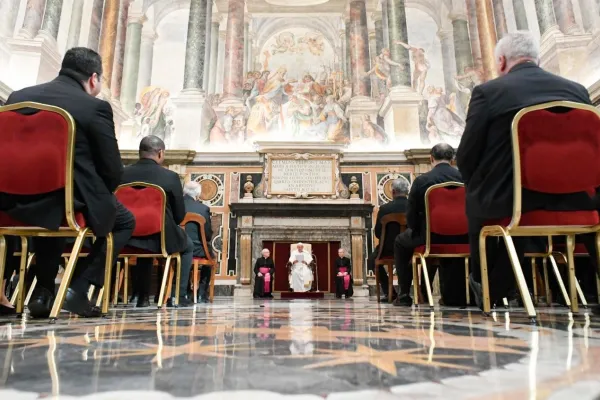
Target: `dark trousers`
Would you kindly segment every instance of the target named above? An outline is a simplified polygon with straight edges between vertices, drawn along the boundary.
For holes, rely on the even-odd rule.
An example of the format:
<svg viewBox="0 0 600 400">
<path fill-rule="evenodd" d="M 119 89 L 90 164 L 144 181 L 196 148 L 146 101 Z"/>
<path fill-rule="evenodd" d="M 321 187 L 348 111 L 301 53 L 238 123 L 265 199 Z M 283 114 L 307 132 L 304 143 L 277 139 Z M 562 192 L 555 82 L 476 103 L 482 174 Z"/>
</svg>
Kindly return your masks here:
<svg viewBox="0 0 600 400">
<path fill-rule="evenodd" d="M 152 258 L 138 258 L 137 264 L 135 268 L 133 268 L 132 275 L 133 282 L 132 284 L 134 293 L 138 295 L 141 298 L 149 296 L 151 279 Z M 190 278 L 190 273 L 192 265 L 194 246 L 191 238 L 186 235 L 187 242 L 186 247 L 183 252 L 180 253 L 181 261 L 180 296 L 186 296 Z M 176 292 L 175 289 L 176 281 L 174 278 L 171 294 L 174 297 Z M 150 251 L 155 251 L 159 253 L 161 249 L 147 249 Z"/>
<path fill-rule="evenodd" d="M 379 281 L 382 293 L 383 293 L 387 296 L 388 292 L 389 278 L 386 269 L 383 265 L 378 266 L 379 272 Z M 367 260 L 368 269 L 375 271 L 375 261 L 379 253 L 379 246 L 376 246 L 373 252 L 369 256 Z"/>
<path fill-rule="evenodd" d="M 61 260 L 61 256 L 65 249 L 66 238 L 51 238 L 37 237 L 32 239 L 37 262 L 31 268 L 37 279 L 37 284 L 53 293 L 55 292 L 55 280 Z M 104 273 L 106 257 L 106 238 L 99 237 L 91 246 L 88 256 L 80 258 L 76 266 L 71 284 L 72 288 L 80 292 L 86 292 L 89 285 L 92 284 L 97 287 L 102 287 L 104 283 Z M 115 265 L 117 256 L 131 236 L 135 227 L 135 217 L 122 204 L 117 201 L 117 209 L 115 223 L 112 231 L 113 235 L 113 265 Z M 19 265 L 18 259 L 13 256 L 17 242 L 16 238 L 11 239 L 7 248 L 7 266 L 14 268 Z M 9 276 L 13 273 L 7 269 L 5 276 Z"/>
<path fill-rule="evenodd" d="M 508 297 L 514 292 L 515 286 L 515 279 L 513 270 L 505 243 L 503 238 L 492 237 L 488 237 L 486 241 L 486 251 L 491 304 L 499 304 L 503 297 Z M 487 219 L 469 218 L 469 239 L 473 277 L 476 282 L 481 282 L 481 271 L 479 245 L 479 233 L 484 224 Z M 512 237 L 515 249 L 522 267 L 526 265 L 524 255 L 528 239 L 525 237 Z"/>
<path fill-rule="evenodd" d="M 398 275 L 399 287 L 400 295 L 409 295 L 411 285 L 413 277 L 412 262 L 411 263 L 414 250 L 417 247 L 424 244 L 423 238 L 419 237 L 412 237 L 412 229 L 407 229 L 396 237 L 394 244 L 394 257 L 397 275 Z M 430 268 L 428 270 L 430 281 L 432 283 L 434 278 L 437 267 L 434 267 L 434 269 Z"/>
<path fill-rule="evenodd" d="M 209 293 L 209 288 L 211 276 L 211 267 L 207 266 L 202 266 L 200 269 L 200 275 L 198 291 L 198 297 L 202 299 L 208 299 Z"/>
<path fill-rule="evenodd" d="M 348 290 L 344 290 L 344 277 L 342 276 L 337 276 L 337 273 L 336 276 L 336 297 L 340 297 L 345 294 L 346 298 L 350 298 L 353 294 L 353 281 L 351 276 L 350 275 L 350 280 L 348 288 Z"/>
</svg>

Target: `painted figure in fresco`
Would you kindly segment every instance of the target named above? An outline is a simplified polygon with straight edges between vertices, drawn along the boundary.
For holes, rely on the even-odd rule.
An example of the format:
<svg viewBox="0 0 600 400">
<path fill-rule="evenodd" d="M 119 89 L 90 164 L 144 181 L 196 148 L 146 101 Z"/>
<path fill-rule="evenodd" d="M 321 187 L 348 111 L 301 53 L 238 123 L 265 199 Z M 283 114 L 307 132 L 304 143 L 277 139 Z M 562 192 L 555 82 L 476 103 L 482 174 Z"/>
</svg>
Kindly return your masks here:
<svg viewBox="0 0 600 400">
<path fill-rule="evenodd" d="M 314 128 L 318 136 L 337 143 L 347 143 L 349 140 L 346 130 L 344 129 L 344 125 L 347 121 L 343 111 L 339 104 L 335 100 L 332 95 L 326 97 L 326 103 L 317 121 L 319 121 Z"/>
<path fill-rule="evenodd" d="M 364 115 L 362 125 L 362 132 L 363 138 L 385 144 L 389 141 L 385 130 L 378 125 L 372 122 L 369 115 Z"/>
<path fill-rule="evenodd" d="M 413 69 L 412 88 L 422 95 L 425 88 L 425 82 L 430 65 L 429 61 L 425 58 L 425 50 L 422 48 L 415 47 L 401 41 L 394 41 L 395 44 L 399 44 L 407 49 L 411 53 L 414 65 Z"/>
<path fill-rule="evenodd" d="M 341 92 L 341 94 L 338 100 L 338 103 L 345 109 L 349 103 L 352 97 L 352 86 L 351 82 L 347 79 L 346 78 L 343 82 L 343 86 Z"/>
<path fill-rule="evenodd" d="M 301 137 L 310 132 L 313 122 L 313 116 L 317 115 L 310 100 L 310 96 L 308 99 L 302 96 L 292 95 L 287 107 L 287 118 L 291 123 L 291 132 L 293 137 Z"/>
<path fill-rule="evenodd" d="M 159 136 L 166 144 L 169 148 L 169 141 L 166 139 L 168 134 L 172 136 L 174 128 L 172 123 L 168 124 L 172 119 L 172 107 L 170 103 L 170 93 L 166 90 L 156 87 L 148 87 L 141 92 L 140 99 L 140 108 L 135 111 L 136 118 L 139 122 L 140 126 L 140 130 L 137 135 L 139 138 L 151 135 Z"/>
<path fill-rule="evenodd" d="M 240 143 L 244 141 L 244 132 L 245 128 L 244 126 L 243 111 L 235 109 L 234 107 L 228 107 L 222 117 L 218 118 L 213 127 L 211 128 L 209 138 L 210 143 Z"/>
<path fill-rule="evenodd" d="M 298 39 L 299 50 L 302 51 L 306 48 L 310 51 L 310 53 L 317 56 L 321 56 L 323 54 L 325 46 L 323 41 L 323 37 L 322 33 L 318 32 L 308 32 L 303 37 Z"/>
<path fill-rule="evenodd" d="M 454 111 L 455 93 L 447 97 L 442 88 L 438 87 L 428 86 L 428 104 L 427 127 L 429 134 L 429 138 L 431 142 L 438 141 L 457 141 L 461 136 L 465 128 L 465 121 L 460 118 Z"/>
<path fill-rule="evenodd" d="M 481 59 L 478 59 L 478 62 L 474 66 L 470 67 L 465 67 L 464 74 L 455 76 L 455 82 L 456 86 L 460 92 L 465 93 L 466 97 L 465 102 L 467 109 L 470 101 L 472 91 L 475 86 L 479 85 L 485 81 L 485 75 L 482 64 L 480 63 Z M 465 112 L 469 110 L 465 110 Z"/>
<path fill-rule="evenodd" d="M 298 52 L 299 48 L 296 44 L 295 35 L 291 32 L 286 31 L 280 33 L 276 38 L 276 43 L 272 45 L 272 55 L 275 55 L 279 53 L 288 53 L 286 52 L 294 53 Z"/>
<path fill-rule="evenodd" d="M 389 49 L 384 48 L 379 56 L 374 57 L 374 66 L 370 71 L 366 72 L 365 76 L 375 75 L 379 82 L 380 96 L 385 97 L 391 88 L 392 87 L 391 76 L 391 65 L 395 66 L 401 69 L 405 69 L 403 65 L 392 60 Z"/>
</svg>

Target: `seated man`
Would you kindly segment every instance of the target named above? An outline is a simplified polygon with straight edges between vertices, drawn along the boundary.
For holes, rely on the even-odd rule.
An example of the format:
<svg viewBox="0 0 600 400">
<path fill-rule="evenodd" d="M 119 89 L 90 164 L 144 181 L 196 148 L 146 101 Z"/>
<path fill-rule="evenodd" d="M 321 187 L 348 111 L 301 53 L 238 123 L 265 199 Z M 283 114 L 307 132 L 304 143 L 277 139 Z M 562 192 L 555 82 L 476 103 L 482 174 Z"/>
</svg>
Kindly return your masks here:
<svg viewBox="0 0 600 400">
<path fill-rule="evenodd" d="M 204 204 L 200 201 L 200 197 L 202 189 L 200 184 L 195 181 L 190 181 L 185 184 L 183 189 L 185 209 L 186 213 L 192 213 L 200 215 L 205 218 L 204 231 L 208 246 L 212 237 L 211 216 L 209 207 Z M 206 258 L 204 249 L 198 224 L 192 222 L 186 224 L 185 229 L 188 236 L 192 239 L 194 246 L 193 257 Z M 198 290 L 199 302 L 204 303 L 208 303 L 208 288 L 210 283 L 211 273 L 211 267 L 207 266 L 202 266 L 200 273 L 200 280 Z"/>
<path fill-rule="evenodd" d="M 304 250 L 304 245 L 298 242 L 296 250 L 292 251 L 291 255 L 289 259 L 289 263 L 292 264 L 289 277 L 290 286 L 294 292 L 306 292 L 310 290 L 314 279 L 313 273 L 310 266 L 313 260 L 311 253 Z"/>
<path fill-rule="evenodd" d="M 185 208 L 181 183 L 178 173 L 162 167 L 165 155 L 165 146 L 163 141 L 158 137 L 152 135 L 142 138 L 139 147 L 139 154 L 140 160 L 136 163 L 125 168 L 122 179 L 122 183 L 142 182 L 158 185 L 164 190 L 167 196 L 165 232 L 166 242 L 166 251 L 170 254 L 181 252 L 181 273 L 179 306 L 188 306 L 192 304 L 192 300 L 187 296 L 187 292 L 194 249 L 193 241 L 179 225 L 185 217 Z M 150 305 L 148 300 L 152 263 L 152 259 L 146 258 L 138 258 L 137 265 L 133 271 L 133 281 L 138 283 L 138 307 L 145 307 Z M 132 237 L 127 245 L 157 253 L 161 253 L 161 246 L 160 233 L 145 237 Z M 170 298 L 167 305 L 173 304 Z M 174 287 L 171 294 L 175 294 Z"/>
<path fill-rule="evenodd" d="M 457 163 L 466 184 L 466 209 L 469 225 L 472 271 L 469 281 L 477 302 L 481 307 L 482 297 L 479 246 L 479 234 L 486 221 L 510 217 L 513 212 L 513 172 L 511 126 L 515 115 L 523 108 L 552 101 L 569 101 L 591 105 L 588 91 L 580 84 L 555 75 L 539 67 L 539 43 L 530 32 L 518 31 L 506 35 L 497 43 L 495 54 L 499 77 L 475 87 L 470 101 L 465 129 L 457 154 Z M 491 238 L 487 244 L 491 303 L 498 303 L 514 289 L 514 275 L 504 241 Z M 594 201 L 587 193 L 552 195 L 523 190 L 522 197 L 523 211 L 544 210 L 571 211 L 595 209 Z M 513 243 L 523 269 L 527 269 L 524 260 L 524 249 L 527 239 L 515 236 Z"/>
<path fill-rule="evenodd" d="M 270 250 L 265 248 L 261 251 L 262 256 L 256 260 L 254 268 L 255 278 L 255 283 L 253 297 L 256 298 L 273 298 L 272 293 L 274 273 L 275 273 L 275 266 L 272 258 L 270 258 Z"/>
<path fill-rule="evenodd" d="M 399 284 L 399 295 L 393 304 L 397 306 L 412 306 L 412 299 L 409 294 L 413 276 L 411 262 L 414 249 L 419 246 L 425 244 L 426 228 L 425 203 L 425 193 L 432 185 L 448 182 L 463 182 L 459 171 L 450 164 L 454 157 L 454 149 L 446 143 L 441 143 L 434 146 L 430 153 L 430 161 L 433 168 L 426 173 L 420 175 L 414 180 L 408 197 L 407 216 L 407 229 L 396 237 L 394 244 L 394 256 Z M 432 282 L 436 271 L 431 263 L 428 269 L 430 282 Z M 462 260 L 447 259 L 440 261 L 443 267 L 458 261 L 462 263 Z M 445 301 L 449 306 L 453 301 L 447 295 Z M 452 284 L 445 284 L 441 286 L 452 290 Z M 459 276 L 454 273 L 448 276 Z M 454 240 L 454 237 L 444 239 Z M 464 287 L 460 293 L 465 293 Z M 436 240 L 435 235 L 431 240 Z"/>
<path fill-rule="evenodd" d="M 351 273 L 351 260 L 345 256 L 345 251 L 342 247 L 338 251 L 338 257 L 335 262 L 336 284 L 336 298 L 341 298 L 343 293 L 346 299 L 350 298 L 353 294 L 353 285 Z"/>
<path fill-rule="evenodd" d="M 409 190 L 409 182 L 405 179 L 399 178 L 392 181 L 391 186 L 392 201 L 381 206 L 377 214 L 376 224 L 374 230 L 374 234 L 377 239 L 381 239 L 382 233 L 382 225 L 381 221 L 383 217 L 389 214 L 401 213 L 402 214 L 406 212 L 407 202 L 407 197 Z M 380 246 L 383 246 L 382 257 L 388 257 L 393 255 L 393 246 L 394 240 L 400 232 L 401 227 L 397 224 L 388 224 L 385 234 L 386 243 L 380 243 L 375 248 L 373 252 L 369 255 L 368 262 L 369 269 L 374 271 L 375 265 L 375 261 L 379 253 Z M 385 267 L 381 265 L 379 267 L 379 280 L 383 296 L 382 301 L 387 301 L 389 280 Z M 395 291 L 392 297 L 396 297 Z"/>
<path fill-rule="evenodd" d="M 58 77 L 50 82 L 13 92 L 7 100 L 6 105 L 29 101 L 60 107 L 68 112 L 75 120 L 75 151 L 73 172 L 75 209 L 84 213 L 86 222 L 98 239 L 94 243 L 88 256 L 78 262 L 63 308 L 84 317 L 99 317 L 102 311 L 89 302 L 86 294 L 91 283 L 97 287 L 103 287 L 104 279 L 107 234 L 113 232 L 113 261 L 130 238 L 135 226 L 135 220 L 132 214 L 117 201 L 113 193 L 120 181 L 123 168 L 115 134 L 111 104 L 95 97 L 101 92 L 102 74 L 102 61 L 100 55 L 91 49 L 76 47 L 68 50 L 65 54 Z M 36 255 L 36 263 L 30 268 L 37 279 L 37 285 L 28 304 L 30 316 L 36 318 L 45 318 L 49 316 L 55 298 L 55 281 L 65 244 L 65 238 L 37 237 L 32 240 Z M 0 209 L 21 222 L 56 231 L 65 218 L 64 191 L 60 190 L 43 196 L 15 195 L 0 193 Z M 15 240 L 7 240 L 7 257 L 12 259 L 15 248 Z M 13 309 L 6 299 L 2 299 L 3 313 L 10 313 Z M 7 267 L 4 278 L 11 276 L 13 271 Z M 8 259 L 7 266 L 20 265 Z"/>
</svg>

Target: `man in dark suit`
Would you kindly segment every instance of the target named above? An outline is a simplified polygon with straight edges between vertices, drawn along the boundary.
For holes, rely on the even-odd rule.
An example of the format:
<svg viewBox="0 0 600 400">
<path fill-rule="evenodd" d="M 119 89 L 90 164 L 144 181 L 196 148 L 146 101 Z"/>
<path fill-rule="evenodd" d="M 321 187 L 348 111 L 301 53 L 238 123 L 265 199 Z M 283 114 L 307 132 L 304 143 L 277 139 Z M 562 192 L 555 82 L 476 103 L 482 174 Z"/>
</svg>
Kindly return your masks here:
<svg viewBox="0 0 600 400">
<path fill-rule="evenodd" d="M 385 215 L 400 213 L 406 213 L 407 207 L 407 196 L 409 189 L 409 182 L 405 179 L 399 178 L 392 181 L 391 186 L 392 201 L 385 204 L 380 207 L 377 216 L 374 232 L 376 238 L 380 240 L 382 232 L 382 225 L 381 221 Z M 400 232 L 400 226 L 397 224 L 388 224 L 385 234 L 385 243 L 379 243 L 369 257 L 368 260 L 369 269 L 374 271 L 375 265 L 375 261 L 379 253 L 379 246 L 383 246 L 382 255 L 384 257 L 392 256 L 393 252 L 394 240 Z M 381 289 L 384 294 L 382 301 L 387 301 L 387 297 L 389 280 L 386 270 L 383 266 L 379 266 L 379 278 Z M 393 296 L 396 297 L 395 291 Z"/>
<path fill-rule="evenodd" d="M 109 103 L 95 97 L 101 92 L 102 59 L 95 51 L 85 48 L 72 48 L 66 52 L 58 77 L 50 82 L 13 92 L 7 101 L 8 104 L 30 101 L 56 106 L 66 110 L 74 118 L 76 127 L 74 169 L 74 193 L 76 210 L 83 212 L 87 223 L 98 238 L 92 247 L 89 256 L 79 262 L 66 297 L 64 308 L 81 316 L 100 316 L 100 310 L 90 304 L 86 295 L 89 285 L 103 286 L 106 250 L 105 237 L 112 231 L 114 240 L 113 258 L 116 263 L 116 256 L 126 243 L 134 230 L 135 220 L 132 214 L 117 201 L 113 193 L 120 181 L 123 168 L 115 134 L 112 109 Z M 32 317 L 48 317 L 54 298 L 55 286 L 54 282 L 66 241 L 61 238 L 34 238 L 33 243 L 36 255 L 34 270 L 37 280 L 36 289 L 28 305 Z M 63 190 L 41 196 L 17 196 L 0 194 L 0 208 L 19 221 L 53 230 L 57 229 L 65 218 Z M 7 253 L 12 257 L 12 249 Z"/>
<path fill-rule="evenodd" d="M 430 152 L 431 170 L 415 178 L 408 196 L 407 211 L 407 229 L 395 238 L 394 251 L 395 264 L 399 282 L 399 295 L 393 305 L 402 306 L 412 306 L 412 299 L 409 294 L 412 280 L 412 271 L 411 262 L 414 250 L 418 246 L 425 244 L 426 236 L 425 193 L 432 185 L 448 182 L 462 182 L 461 173 L 451 165 L 454 155 L 454 149 L 446 143 L 441 143 L 434 146 Z M 428 270 L 431 283 L 436 271 L 435 267 L 431 266 Z M 444 260 L 451 262 L 455 260 Z"/>
<path fill-rule="evenodd" d="M 210 208 L 200 201 L 201 187 L 199 183 L 195 181 L 190 181 L 185 184 L 183 189 L 185 209 L 186 213 L 192 213 L 200 215 L 205 219 L 204 229 L 206 241 L 209 246 L 212 238 L 212 233 Z M 198 223 L 191 222 L 186 224 L 185 229 L 188 236 L 192 239 L 194 246 L 193 257 L 206 258 Z M 210 282 L 211 272 L 211 268 L 207 266 L 202 266 L 200 273 L 200 279 L 198 291 L 199 302 L 208 303 L 207 290 Z"/>
<path fill-rule="evenodd" d="M 180 252 L 181 256 L 181 273 L 179 306 L 188 306 L 193 303 L 187 295 L 187 291 L 194 249 L 194 242 L 179 225 L 183 221 L 186 212 L 184 202 L 181 182 L 178 173 L 162 167 L 165 156 L 165 144 L 160 138 L 151 135 L 143 138 L 139 146 L 139 161 L 125 168 L 122 179 L 122 183 L 143 182 L 160 186 L 165 192 L 167 197 L 165 230 L 166 250 L 169 254 Z M 138 307 L 149 306 L 148 298 L 151 273 L 152 259 L 140 258 L 137 262 L 134 281 L 138 281 Z M 159 233 L 145 237 L 133 237 L 129 240 L 128 245 L 157 253 L 161 253 L 161 243 Z M 173 304 L 170 298 L 167 305 Z M 174 287 L 171 293 L 175 294 Z"/>
<path fill-rule="evenodd" d="M 466 185 L 467 214 L 469 221 L 472 267 L 470 282 L 477 301 L 481 305 L 481 280 L 479 262 L 479 232 L 486 221 L 511 216 L 513 205 L 513 169 L 511 135 L 511 124 L 517 112 L 528 106 L 562 100 L 591 104 L 587 90 L 581 85 L 545 71 L 539 67 L 539 45 L 531 33 L 519 31 L 504 36 L 496 46 L 496 58 L 499 77 L 473 88 L 465 129 L 457 154 L 458 165 Z M 490 273 L 490 296 L 492 303 L 497 303 L 512 291 L 514 279 L 507 252 L 503 241 L 490 240 L 487 248 Z M 586 193 L 563 195 L 549 195 L 523 190 L 523 207 L 525 212 L 539 209 L 554 210 L 594 210 L 594 203 Z M 514 244 L 522 266 L 526 265 L 523 259 L 525 242 L 523 238 L 513 238 Z"/>
</svg>

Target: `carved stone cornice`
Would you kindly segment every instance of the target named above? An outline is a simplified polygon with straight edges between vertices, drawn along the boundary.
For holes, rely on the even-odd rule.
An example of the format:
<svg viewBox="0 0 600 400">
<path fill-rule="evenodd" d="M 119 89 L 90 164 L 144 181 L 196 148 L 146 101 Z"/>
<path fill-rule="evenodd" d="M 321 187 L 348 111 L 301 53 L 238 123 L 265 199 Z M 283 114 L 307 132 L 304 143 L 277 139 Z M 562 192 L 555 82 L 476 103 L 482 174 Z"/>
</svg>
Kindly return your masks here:
<svg viewBox="0 0 600 400">
<path fill-rule="evenodd" d="M 182 165 L 188 165 L 192 163 L 197 152 L 193 150 L 166 150 L 165 157 L 164 166 L 168 166 L 177 164 Z M 138 150 L 121 150 L 121 157 L 124 164 L 131 164 L 135 162 L 139 159 Z"/>
</svg>

